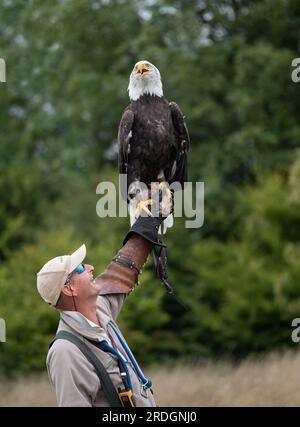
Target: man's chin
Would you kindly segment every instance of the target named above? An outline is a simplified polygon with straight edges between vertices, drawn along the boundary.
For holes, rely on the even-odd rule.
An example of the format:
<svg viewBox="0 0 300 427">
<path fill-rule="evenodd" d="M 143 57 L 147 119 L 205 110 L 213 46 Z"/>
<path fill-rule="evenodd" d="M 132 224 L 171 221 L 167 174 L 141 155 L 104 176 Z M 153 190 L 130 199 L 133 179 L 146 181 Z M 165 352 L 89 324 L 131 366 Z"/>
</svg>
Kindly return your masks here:
<svg viewBox="0 0 300 427">
<path fill-rule="evenodd" d="M 94 279 L 92 279 L 90 283 L 90 286 L 94 289 L 98 291 L 100 291 L 101 287 L 100 283 L 99 283 Z"/>
</svg>

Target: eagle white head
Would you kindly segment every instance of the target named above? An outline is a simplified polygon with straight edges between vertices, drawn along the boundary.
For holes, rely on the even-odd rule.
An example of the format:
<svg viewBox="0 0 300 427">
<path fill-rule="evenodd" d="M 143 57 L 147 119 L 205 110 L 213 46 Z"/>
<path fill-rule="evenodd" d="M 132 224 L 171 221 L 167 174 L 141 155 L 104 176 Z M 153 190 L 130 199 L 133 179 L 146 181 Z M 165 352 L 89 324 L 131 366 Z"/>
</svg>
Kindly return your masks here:
<svg viewBox="0 0 300 427">
<path fill-rule="evenodd" d="M 154 95 L 159 97 L 163 97 L 163 92 L 161 78 L 159 70 L 152 64 L 148 60 L 143 60 L 136 63 L 131 73 L 128 88 L 130 100 L 135 101 L 141 96 L 145 94 Z"/>
</svg>

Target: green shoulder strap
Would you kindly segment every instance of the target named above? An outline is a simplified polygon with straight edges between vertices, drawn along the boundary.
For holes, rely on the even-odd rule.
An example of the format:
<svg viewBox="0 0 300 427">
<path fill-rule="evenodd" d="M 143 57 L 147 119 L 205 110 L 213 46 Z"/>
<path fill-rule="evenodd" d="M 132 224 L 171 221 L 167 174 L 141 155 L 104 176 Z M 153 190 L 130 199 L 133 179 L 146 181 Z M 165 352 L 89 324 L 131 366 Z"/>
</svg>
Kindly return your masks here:
<svg viewBox="0 0 300 427">
<path fill-rule="evenodd" d="M 110 378 L 103 365 L 93 352 L 90 349 L 81 339 L 71 333 L 64 331 L 59 331 L 50 344 L 49 349 L 57 339 L 64 339 L 69 341 L 76 345 L 84 355 L 94 367 L 101 384 L 104 392 L 109 403 L 111 407 L 122 407 L 119 397 L 113 384 Z"/>
</svg>

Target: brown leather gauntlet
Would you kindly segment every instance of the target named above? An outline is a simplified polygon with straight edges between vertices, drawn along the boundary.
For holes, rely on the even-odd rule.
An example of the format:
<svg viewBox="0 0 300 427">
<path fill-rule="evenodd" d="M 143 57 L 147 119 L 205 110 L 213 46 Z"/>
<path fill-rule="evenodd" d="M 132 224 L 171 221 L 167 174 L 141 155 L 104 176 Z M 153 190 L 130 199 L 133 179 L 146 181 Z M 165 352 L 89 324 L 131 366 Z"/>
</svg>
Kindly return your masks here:
<svg viewBox="0 0 300 427">
<path fill-rule="evenodd" d="M 163 196 L 159 190 L 153 199 L 152 208 L 157 208 L 152 211 L 160 214 L 158 216 L 154 215 L 150 217 L 141 215 L 133 225 L 125 237 L 123 244 L 124 245 L 118 253 L 114 260 L 109 264 L 106 270 L 94 280 L 101 285 L 100 295 L 112 294 L 129 293 L 137 283 L 138 274 L 144 265 L 150 252 L 154 245 L 160 247 L 166 246 L 158 239 L 158 233 L 159 227 L 164 219 L 173 211 L 173 194 L 171 191 L 167 192 Z"/>
<path fill-rule="evenodd" d="M 145 239 L 139 235 L 133 234 L 130 238 L 120 250 L 116 256 L 120 255 L 134 262 L 136 268 L 130 268 L 117 262 L 113 261 L 107 267 L 104 272 L 97 276 L 98 277 L 94 280 L 101 285 L 101 290 L 99 295 L 129 293 L 137 283 L 138 279 L 138 270 L 141 270 L 145 263 L 153 245 Z"/>
</svg>

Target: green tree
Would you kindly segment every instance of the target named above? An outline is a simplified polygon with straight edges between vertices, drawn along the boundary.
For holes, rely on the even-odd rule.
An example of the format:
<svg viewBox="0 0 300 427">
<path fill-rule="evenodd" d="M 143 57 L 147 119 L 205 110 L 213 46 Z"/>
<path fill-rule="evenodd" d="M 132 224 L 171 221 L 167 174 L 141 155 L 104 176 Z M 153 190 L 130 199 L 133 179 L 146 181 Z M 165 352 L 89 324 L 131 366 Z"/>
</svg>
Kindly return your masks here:
<svg viewBox="0 0 300 427">
<path fill-rule="evenodd" d="M 298 212 L 299 164 L 297 152 L 300 134 L 299 117 L 299 86 L 291 81 L 291 61 L 298 56 L 300 9 L 297 0 L 263 0 L 259 2 L 228 0 L 201 1 L 197 0 L 173 1 L 115 0 L 31 1 L 10 0 L 0 3 L 1 55 L 7 62 L 7 83 L 0 85 L 0 193 L 0 317 L 7 319 L 8 341 L 1 348 L 0 358 L 2 370 L 9 372 L 42 369 L 47 345 L 56 328 L 57 314 L 42 303 L 36 292 L 35 274 L 46 261 L 59 253 L 68 253 L 85 241 L 90 248 L 90 259 L 100 271 L 119 247 L 129 224 L 125 218 L 100 219 L 96 216 L 97 184 L 101 181 L 117 182 L 115 147 L 118 124 L 123 110 L 129 102 L 126 90 L 133 63 L 145 57 L 160 68 L 166 97 L 177 102 L 185 114 L 192 142 L 189 160 L 189 181 L 205 181 L 205 222 L 201 229 L 184 229 L 184 219 L 176 219 L 174 228 L 167 235 L 169 270 L 176 292 L 174 297 L 167 297 L 152 273 L 151 262 L 139 288 L 128 300 L 121 321 L 138 355 L 149 362 L 156 358 L 214 356 L 226 353 L 239 357 L 251 352 L 289 345 L 290 320 L 299 315 L 297 284 L 299 273 L 297 264 L 299 219 Z"/>
</svg>

